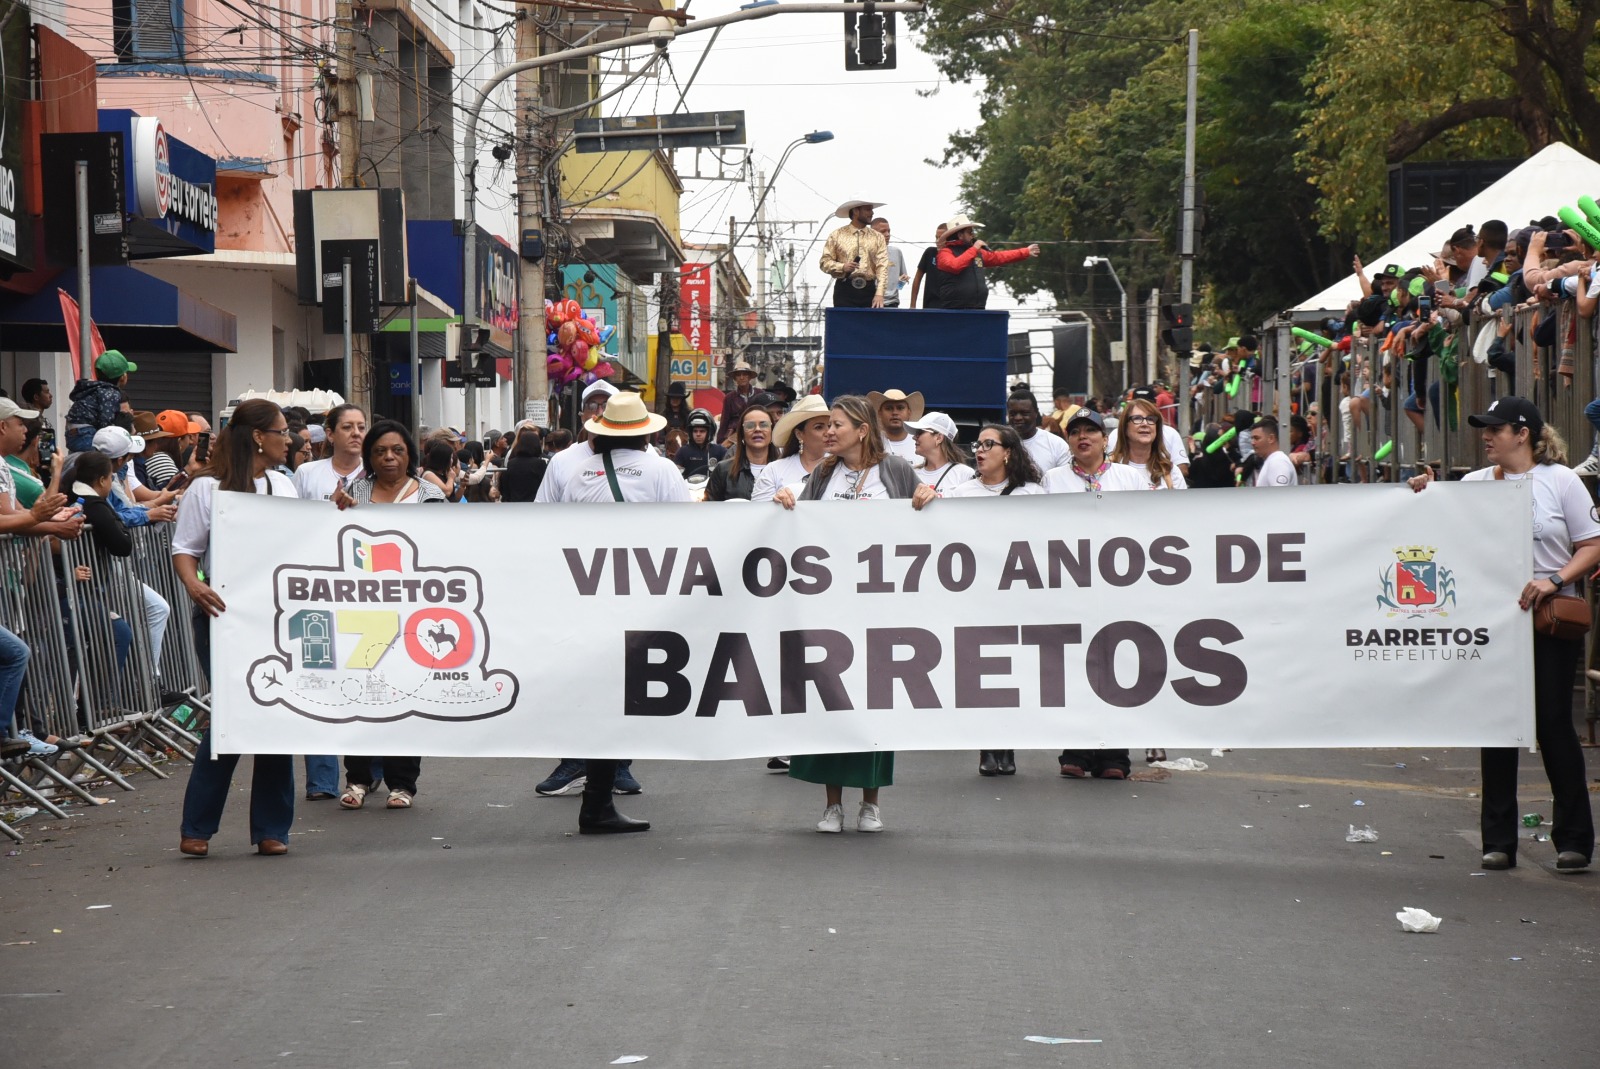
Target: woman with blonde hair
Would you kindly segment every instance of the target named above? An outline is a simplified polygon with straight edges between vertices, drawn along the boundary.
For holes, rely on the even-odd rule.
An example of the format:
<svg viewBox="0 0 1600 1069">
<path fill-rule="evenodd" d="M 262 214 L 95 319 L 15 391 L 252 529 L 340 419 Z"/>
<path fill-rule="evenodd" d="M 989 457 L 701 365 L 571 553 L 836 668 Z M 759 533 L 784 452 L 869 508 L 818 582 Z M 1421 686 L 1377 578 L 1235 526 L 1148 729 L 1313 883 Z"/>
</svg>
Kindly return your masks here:
<svg viewBox="0 0 1600 1069">
<path fill-rule="evenodd" d="M 975 478 L 976 473 L 968 461 L 967 453 L 957 444 L 958 430 L 952 419 L 943 412 L 931 411 L 924 414 L 919 420 L 906 422 L 906 428 L 911 433 L 920 463 L 916 470 L 920 481 L 932 490 L 933 496 L 947 496 L 960 485 Z"/>
<path fill-rule="evenodd" d="M 1163 432 L 1164 421 L 1159 409 L 1152 401 L 1136 397 L 1124 409 L 1119 419 L 1116 437 L 1109 459 L 1114 464 L 1125 464 L 1148 480 L 1150 488 L 1156 490 L 1175 490 L 1188 488 L 1185 477 L 1166 447 Z"/>
<path fill-rule="evenodd" d="M 824 443 L 828 455 L 811 473 L 799 495 L 799 501 L 855 501 L 887 498 L 910 499 L 920 483 L 909 461 L 886 452 L 875 409 L 865 397 L 847 394 L 834 400 Z M 863 798 L 858 815 L 859 832 L 880 832 L 885 829 L 878 804 L 879 788 L 893 784 L 893 751 L 873 751 L 860 753 L 799 755 L 791 757 L 790 777 L 825 785 L 826 803 L 823 819 L 816 824 L 819 833 L 843 832 L 842 788 L 861 787 Z M 798 498 L 791 487 L 778 489 L 773 500 L 787 509 L 794 509 Z"/>
</svg>

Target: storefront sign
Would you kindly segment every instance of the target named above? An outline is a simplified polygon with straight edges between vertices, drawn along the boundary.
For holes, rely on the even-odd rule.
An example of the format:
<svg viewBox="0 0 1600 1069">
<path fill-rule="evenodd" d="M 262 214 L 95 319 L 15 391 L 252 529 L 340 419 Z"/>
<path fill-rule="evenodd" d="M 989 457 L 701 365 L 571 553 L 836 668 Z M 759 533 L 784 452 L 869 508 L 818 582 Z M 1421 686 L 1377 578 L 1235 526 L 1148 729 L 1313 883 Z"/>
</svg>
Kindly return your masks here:
<svg viewBox="0 0 1600 1069">
<path fill-rule="evenodd" d="M 127 146 L 126 161 L 127 210 L 132 219 L 129 229 L 130 256 L 135 259 L 214 252 L 219 208 L 216 192 L 216 161 L 166 132 L 159 118 L 139 115 L 127 110 L 101 110 L 100 130 L 122 133 Z"/>
<path fill-rule="evenodd" d="M 29 41 L 31 21 L 27 7 L 16 0 L 0 0 L 0 85 L 5 88 L 0 94 L 0 262 L 26 269 L 33 264 L 33 231 L 23 195 L 23 106 L 29 81 Z"/>
<path fill-rule="evenodd" d="M 1532 624 L 1517 602 L 1533 564 L 1528 482 L 1443 483 L 1418 496 L 1382 486 L 1236 493 L 1094 493 L 936 501 L 918 512 L 905 500 L 832 501 L 730 508 L 697 504 L 572 505 L 480 510 L 465 541 L 457 510 L 372 506 L 342 513 L 314 503 L 247 494 L 217 494 L 210 573 L 229 610 L 213 623 L 213 745 L 218 752 L 719 759 L 892 749 L 1089 748 L 1519 746 L 1533 741 Z M 477 545 L 517 545 L 512 555 L 476 552 Z"/>
<path fill-rule="evenodd" d="M 680 274 L 680 295 L 679 328 L 693 352 L 709 355 L 712 351 L 712 266 L 703 264 L 685 264 Z"/>
</svg>

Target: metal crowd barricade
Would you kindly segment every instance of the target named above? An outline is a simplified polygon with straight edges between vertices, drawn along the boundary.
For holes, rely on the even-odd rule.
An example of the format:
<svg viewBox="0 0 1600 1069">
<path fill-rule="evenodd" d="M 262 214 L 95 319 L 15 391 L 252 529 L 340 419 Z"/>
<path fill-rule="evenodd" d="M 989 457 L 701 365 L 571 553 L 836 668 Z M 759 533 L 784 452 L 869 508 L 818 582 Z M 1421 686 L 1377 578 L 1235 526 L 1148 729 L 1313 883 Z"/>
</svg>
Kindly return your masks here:
<svg viewBox="0 0 1600 1069">
<path fill-rule="evenodd" d="M 125 757 L 161 778 L 168 778 L 135 744 L 140 734 L 149 735 L 159 747 L 178 752 L 191 759 L 194 754 L 155 724 L 163 714 L 145 611 L 144 593 L 129 560 L 97 552 L 93 533 L 86 529 L 76 541 L 63 543 L 62 561 L 68 611 L 67 632 L 77 657 L 80 707 L 88 730 L 100 736 Z M 127 628 L 125 664 L 118 654 L 116 629 L 119 622 Z M 76 570 L 87 566 L 89 579 L 78 579 Z"/>
<path fill-rule="evenodd" d="M 137 579 L 167 600 L 171 612 L 160 658 L 161 689 L 184 694 L 197 715 L 184 723 L 170 718 L 166 724 L 198 746 L 200 740 L 197 733 L 210 713 L 210 691 L 204 668 L 199 659 L 189 618 L 189 597 L 171 563 L 172 525 L 158 524 L 133 529 L 134 551 L 132 559 Z"/>
</svg>

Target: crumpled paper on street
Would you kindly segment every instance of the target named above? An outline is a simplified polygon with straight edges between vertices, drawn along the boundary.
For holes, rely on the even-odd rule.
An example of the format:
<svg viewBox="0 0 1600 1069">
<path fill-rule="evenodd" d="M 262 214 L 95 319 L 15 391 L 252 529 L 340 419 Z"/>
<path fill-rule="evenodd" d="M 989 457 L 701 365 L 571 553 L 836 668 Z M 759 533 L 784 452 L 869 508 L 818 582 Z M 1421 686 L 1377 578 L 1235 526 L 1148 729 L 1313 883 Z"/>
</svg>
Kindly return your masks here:
<svg viewBox="0 0 1600 1069">
<path fill-rule="evenodd" d="M 1351 823 L 1347 834 L 1345 842 L 1356 843 L 1369 843 L 1378 841 L 1379 836 L 1376 830 L 1369 825 L 1359 829 Z"/>
<path fill-rule="evenodd" d="M 1396 918 L 1401 924 L 1404 931 L 1415 933 L 1432 933 L 1437 931 L 1441 923 L 1441 918 L 1435 917 L 1425 910 L 1415 907 L 1406 907 L 1395 914 Z"/>
<path fill-rule="evenodd" d="M 1155 767 L 1179 771 L 1206 771 L 1209 767 L 1208 763 L 1187 757 L 1174 760 L 1158 761 L 1150 763 Z"/>
</svg>

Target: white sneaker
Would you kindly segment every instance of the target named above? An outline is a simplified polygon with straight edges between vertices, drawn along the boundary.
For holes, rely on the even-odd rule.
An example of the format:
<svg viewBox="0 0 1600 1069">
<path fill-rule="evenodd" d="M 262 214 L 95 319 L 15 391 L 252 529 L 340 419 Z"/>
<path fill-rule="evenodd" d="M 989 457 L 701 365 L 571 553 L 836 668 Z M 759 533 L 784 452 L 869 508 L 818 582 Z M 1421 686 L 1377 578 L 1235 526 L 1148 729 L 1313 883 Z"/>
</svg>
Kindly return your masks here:
<svg viewBox="0 0 1600 1069">
<path fill-rule="evenodd" d="M 1591 454 L 1581 462 L 1572 466 L 1572 470 L 1580 476 L 1587 475 L 1600 476 L 1600 455 Z"/>
<path fill-rule="evenodd" d="M 838 805 L 831 805 L 825 808 L 823 819 L 817 823 L 817 831 L 825 833 L 841 833 L 843 829 L 843 822 L 842 807 Z"/>
<path fill-rule="evenodd" d="M 872 833 L 884 831 L 885 826 L 880 814 L 879 805 L 863 802 L 858 813 L 858 832 Z"/>
</svg>

